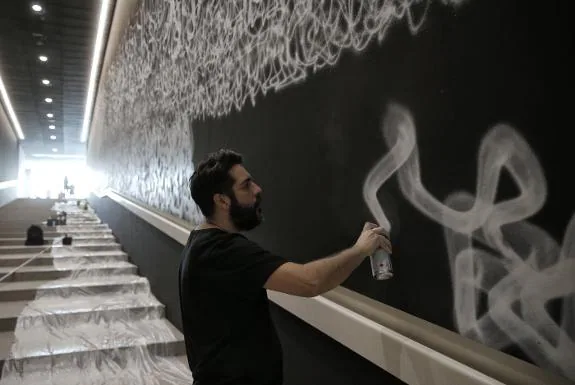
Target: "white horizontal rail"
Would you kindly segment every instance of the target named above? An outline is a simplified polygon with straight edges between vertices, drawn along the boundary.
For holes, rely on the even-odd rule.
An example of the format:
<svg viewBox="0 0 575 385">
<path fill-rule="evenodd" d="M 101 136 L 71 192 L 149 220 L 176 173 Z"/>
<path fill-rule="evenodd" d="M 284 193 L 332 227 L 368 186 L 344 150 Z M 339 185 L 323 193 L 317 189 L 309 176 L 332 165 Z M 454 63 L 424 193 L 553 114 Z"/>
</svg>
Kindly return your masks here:
<svg viewBox="0 0 575 385">
<path fill-rule="evenodd" d="M 347 309 L 332 301 L 321 296 L 307 299 L 269 291 L 268 295 L 270 299 L 303 320 L 401 380 L 409 384 L 439 384 L 482 385 L 486 384 L 501 385 L 502 383 L 398 333 Z"/>
<path fill-rule="evenodd" d="M 0 182 L 0 190 L 6 189 L 9 188 L 17 187 L 18 180 L 9 180 L 7 181 Z"/>
<path fill-rule="evenodd" d="M 137 204 L 110 190 L 106 190 L 105 194 L 124 207 L 147 222 L 183 245 L 186 245 L 190 230 L 171 221 Z"/>
</svg>

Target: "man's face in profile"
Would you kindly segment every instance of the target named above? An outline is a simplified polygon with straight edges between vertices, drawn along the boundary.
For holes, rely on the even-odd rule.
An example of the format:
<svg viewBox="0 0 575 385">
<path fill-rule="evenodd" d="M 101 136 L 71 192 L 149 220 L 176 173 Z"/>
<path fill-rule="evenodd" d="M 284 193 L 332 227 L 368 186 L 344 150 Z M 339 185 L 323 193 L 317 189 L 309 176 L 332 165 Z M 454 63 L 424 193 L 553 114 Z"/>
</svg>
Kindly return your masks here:
<svg viewBox="0 0 575 385">
<path fill-rule="evenodd" d="M 261 207 L 261 195 L 262 189 L 254 181 L 245 168 L 241 165 L 235 165 L 230 171 L 230 175 L 235 182 L 232 188 L 232 193 L 230 197 L 231 202 L 229 212 L 230 218 L 235 227 L 240 231 L 248 231 L 258 226 L 263 220 L 263 213 Z"/>
</svg>

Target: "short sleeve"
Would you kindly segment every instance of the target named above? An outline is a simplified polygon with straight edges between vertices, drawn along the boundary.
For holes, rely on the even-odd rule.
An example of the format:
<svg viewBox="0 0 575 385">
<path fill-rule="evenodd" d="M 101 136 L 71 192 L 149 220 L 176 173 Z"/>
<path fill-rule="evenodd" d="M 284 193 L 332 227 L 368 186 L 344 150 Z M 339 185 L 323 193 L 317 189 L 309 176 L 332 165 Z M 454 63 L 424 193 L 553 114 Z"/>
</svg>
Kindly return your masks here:
<svg viewBox="0 0 575 385">
<path fill-rule="evenodd" d="M 226 240 L 220 243 L 212 256 L 213 267 L 212 273 L 222 280 L 221 284 L 229 283 L 231 288 L 235 290 L 241 289 L 251 290 L 255 290 L 263 288 L 269 277 L 278 268 L 282 265 L 287 262 L 287 260 L 264 249 L 254 242 L 239 234 L 234 234 L 229 236 Z"/>
</svg>

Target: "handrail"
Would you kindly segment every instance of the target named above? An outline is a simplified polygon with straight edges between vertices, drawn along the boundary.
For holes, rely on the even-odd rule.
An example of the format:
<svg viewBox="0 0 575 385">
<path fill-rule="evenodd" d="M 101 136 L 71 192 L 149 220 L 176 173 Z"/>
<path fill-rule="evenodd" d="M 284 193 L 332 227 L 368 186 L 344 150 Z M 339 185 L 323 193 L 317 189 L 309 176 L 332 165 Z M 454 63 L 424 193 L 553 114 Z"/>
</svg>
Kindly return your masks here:
<svg viewBox="0 0 575 385">
<path fill-rule="evenodd" d="M 20 269 L 25 266 L 44 253 L 52 248 L 52 244 L 44 249 L 39 253 L 33 256 L 12 270 L 5 275 L 0 278 L 0 283 L 5 280 L 10 276 L 17 272 Z"/>
<path fill-rule="evenodd" d="M 0 182 L 0 190 L 1 190 L 13 187 L 17 187 L 18 180 L 9 180 L 8 181 L 4 181 Z"/>
</svg>

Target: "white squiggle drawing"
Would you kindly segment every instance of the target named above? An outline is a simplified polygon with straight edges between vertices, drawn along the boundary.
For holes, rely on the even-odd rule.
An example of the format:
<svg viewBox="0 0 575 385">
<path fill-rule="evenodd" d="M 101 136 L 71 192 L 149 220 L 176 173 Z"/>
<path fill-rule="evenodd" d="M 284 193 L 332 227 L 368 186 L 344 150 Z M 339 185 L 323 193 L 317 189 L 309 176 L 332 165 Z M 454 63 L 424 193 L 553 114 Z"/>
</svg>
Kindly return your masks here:
<svg viewBox="0 0 575 385">
<path fill-rule="evenodd" d="M 276 91 L 305 80 L 309 72 L 335 65 L 344 50 L 363 51 L 373 41 L 383 42 L 391 26 L 404 20 L 414 35 L 421 29 L 433 2 L 456 7 L 462 0 L 373 0 L 359 1 L 339 0 L 211 1 L 143 0 L 132 25 L 127 31 L 119 47 L 117 55 L 107 72 L 105 84 L 101 93 L 106 106 L 96 112 L 105 116 L 98 120 L 97 135 L 90 140 L 88 155 L 89 163 L 93 168 L 107 173 L 112 186 L 146 203 L 193 221 L 198 214 L 187 190 L 187 178 L 191 173 L 191 154 L 188 148 L 188 131 L 195 119 L 225 116 L 234 109 L 241 110 L 248 100 L 254 105 L 257 96 Z M 170 116 L 177 116 L 182 124 L 166 122 Z M 160 162 L 150 161 L 159 156 Z"/>
<path fill-rule="evenodd" d="M 405 18 L 412 33 L 416 34 L 423 24 L 432 0 L 380 0 L 362 1 L 336 0 L 326 1 L 304 0 L 193 2 L 145 0 L 139 10 L 136 24 L 131 27 L 118 58 L 110 71 L 110 103 L 118 113 L 124 104 L 132 104 L 143 96 L 168 101 L 189 111 L 192 119 L 227 115 L 234 107 L 240 110 L 248 99 L 254 100 L 259 93 L 265 94 L 271 90 L 278 90 L 305 79 L 307 69 L 317 70 L 336 63 L 344 49 L 363 51 L 372 40 L 383 41 L 390 26 Z M 435 0 L 444 4 L 458 5 L 462 0 Z"/>
<path fill-rule="evenodd" d="M 421 181 L 415 125 L 409 112 L 401 106 L 391 104 L 382 125 L 383 135 L 390 150 L 369 173 L 364 184 L 364 196 L 366 203 L 379 223 L 384 225 L 389 223 L 376 197 L 377 190 L 396 172 L 401 190 L 406 199 L 422 213 L 443 226 L 452 275 L 456 328 L 462 334 L 497 349 L 516 345 L 537 365 L 575 380 L 575 214 L 565 232 L 562 247 L 544 230 L 525 220 L 541 209 L 547 197 L 546 181 L 540 164 L 528 143 L 510 126 L 501 124 L 494 126 L 484 137 L 479 150 L 476 196 L 464 191 L 453 192 L 442 204 L 427 190 Z M 511 199 L 495 202 L 499 180 L 503 169 L 507 170 L 518 187 L 519 195 Z M 560 323 L 554 320 L 546 307 L 551 300 L 560 300 L 562 305 Z M 487 310 L 480 315 L 479 298 L 481 294 L 487 295 Z"/>
</svg>

